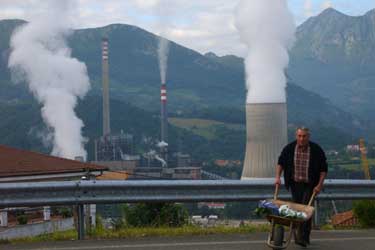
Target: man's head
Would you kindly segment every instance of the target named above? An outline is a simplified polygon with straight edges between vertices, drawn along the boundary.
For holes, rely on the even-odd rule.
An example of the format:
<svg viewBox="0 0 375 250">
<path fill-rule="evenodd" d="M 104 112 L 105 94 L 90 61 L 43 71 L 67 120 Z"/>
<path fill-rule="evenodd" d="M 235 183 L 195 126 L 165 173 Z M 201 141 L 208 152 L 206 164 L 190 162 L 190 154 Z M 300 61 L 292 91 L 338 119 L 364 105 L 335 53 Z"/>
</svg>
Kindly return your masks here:
<svg viewBox="0 0 375 250">
<path fill-rule="evenodd" d="M 300 146 L 304 146 L 308 144 L 309 143 L 310 135 L 309 129 L 305 127 L 298 127 L 296 131 L 296 137 L 297 145 Z"/>
</svg>

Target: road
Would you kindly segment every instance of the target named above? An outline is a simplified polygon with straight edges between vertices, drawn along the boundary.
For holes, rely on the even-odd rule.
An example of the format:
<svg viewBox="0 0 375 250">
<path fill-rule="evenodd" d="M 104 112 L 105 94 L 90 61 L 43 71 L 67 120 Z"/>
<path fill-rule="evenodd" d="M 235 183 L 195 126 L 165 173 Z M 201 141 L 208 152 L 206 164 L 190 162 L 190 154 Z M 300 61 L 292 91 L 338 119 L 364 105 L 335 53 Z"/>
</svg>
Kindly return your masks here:
<svg viewBox="0 0 375 250">
<path fill-rule="evenodd" d="M 265 240 L 267 236 L 265 233 L 250 233 L 252 234 L 230 235 L 185 236 L 181 237 L 149 237 L 138 239 L 108 240 L 97 240 L 75 241 L 53 242 L 18 244 L 11 245 L 7 244 L 0 245 L 0 249 L 9 250 L 103 250 L 110 249 L 121 250 L 125 249 L 144 250 L 158 250 L 167 249 L 190 250 L 227 250 L 231 249 L 242 250 L 258 250 L 269 249 L 265 244 Z M 361 250 L 375 250 L 375 230 L 350 230 L 348 231 L 314 231 L 312 235 L 311 245 L 306 249 L 327 249 L 331 250 L 335 249 L 346 250 L 360 249 Z M 292 243 L 288 249 L 304 249 Z"/>
</svg>

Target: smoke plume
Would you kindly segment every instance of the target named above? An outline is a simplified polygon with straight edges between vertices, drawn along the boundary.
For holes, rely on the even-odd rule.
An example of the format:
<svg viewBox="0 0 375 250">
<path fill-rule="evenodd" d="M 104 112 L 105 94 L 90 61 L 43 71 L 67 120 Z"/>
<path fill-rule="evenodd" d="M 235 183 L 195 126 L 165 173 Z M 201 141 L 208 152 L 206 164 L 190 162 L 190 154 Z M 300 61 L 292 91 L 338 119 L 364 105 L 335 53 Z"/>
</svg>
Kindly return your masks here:
<svg viewBox="0 0 375 250">
<path fill-rule="evenodd" d="M 166 83 L 166 79 L 167 65 L 169 50 L 169 41 L 161 36 L 160 37 L 159 39 L 158 50 L 159 68 L 160 70 L 161 83 L 164 84 Z"/>
<path fill-rule="evenodd" d="M 11 48 L 12 50 L 9 61 L 9 66 L 15 76 L 27 82 L 30 90 L 42 106 L 41 112 L 44 121 L 53 132 L 53 149 L 52 154 L 58 156 L 72 159 L 76 156 L 83 156 L 85 159 L 87 154 L 84 148 L 84 139 L 81 134 L 81 130 L 84 125 L 82 121 L 76 116 L 74 109 L 77 104 L 77 98 L 83 98 L 89 89 L 90 85 L 85 64 L 81 63 L 76 59 L 71 57 L 71 50 L 67 47 L 66 40 L 67 36 L 71 33 L 71 23 L 70 14 L 73 9 L 73 0 L 65 1 L 55 0 L 43 1 L 46 6 L 42 6 L 46 11 L 33 17 L 28 24 L 24 25 L 15 32 L 11 39 Z"/>
<path fill-rule="evenodd" d="M 166 83 L 166 77 L 168 64 L 169 46 L 169 40 L 166 39 L 168 32 L 167 28 L 170 23 L 170 19 L 172 8 L 174 1 L 166 0 L 157 0 L 152 2 L 152 11 L 156 18 L 157 28 L 161 31 L 159 32 L 158 49 L 159 69 L 160 71 L 161 83 L 164 84 Z"/>
<path fill-rule="evenodd" d="M 238 5 L 236 11 L 236 26 L 242 41 L 248 47 L 248 53 L 245 60 L 246 70 L 247 103 L 286 103 L 286 95 L 285 91 L 286 85 L 286 78 L 284 71 L 288 64 L 289 60 L 288 51 L 294 42 L 295 25 L 293 17 L 288 9 L 287 0 L 242 0 Z"/>
</svg>

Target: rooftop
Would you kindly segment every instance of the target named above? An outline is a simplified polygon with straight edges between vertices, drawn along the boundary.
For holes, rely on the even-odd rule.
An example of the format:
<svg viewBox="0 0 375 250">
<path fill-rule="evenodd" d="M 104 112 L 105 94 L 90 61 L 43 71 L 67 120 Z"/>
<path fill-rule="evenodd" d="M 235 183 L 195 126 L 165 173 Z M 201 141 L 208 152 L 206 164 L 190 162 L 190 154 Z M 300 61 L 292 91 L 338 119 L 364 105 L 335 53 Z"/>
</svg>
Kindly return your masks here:
<svg viewBox="0 0 375 250">
<path fill-rule="evenodd" d="M 9 177 L 27 176 L 49 174 L 54 174 L 71 173 L 87 171 L 103 171 L 108 169 L 105 167 L 87 163 L 47 155 L 35 152 L 18 149 L 2 145 L 0 145 L 0 178 Z"/>
</svg>

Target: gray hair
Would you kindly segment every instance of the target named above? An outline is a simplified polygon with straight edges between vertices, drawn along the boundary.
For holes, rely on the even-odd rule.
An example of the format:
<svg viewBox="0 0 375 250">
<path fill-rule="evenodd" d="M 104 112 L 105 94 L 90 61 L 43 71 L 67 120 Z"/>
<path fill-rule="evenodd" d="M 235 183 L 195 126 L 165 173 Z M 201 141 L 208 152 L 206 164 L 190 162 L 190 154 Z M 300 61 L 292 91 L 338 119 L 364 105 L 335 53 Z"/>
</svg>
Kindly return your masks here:
<svg viewBox="0 0 375 250">
<path fill-rule="evenodd" d="M 296 132 L 299 130 L 303 131 L 310 135 L 310 131 L 309 128 L 302 126 L 298 127 L 297 126 Z"/>
</svg>

